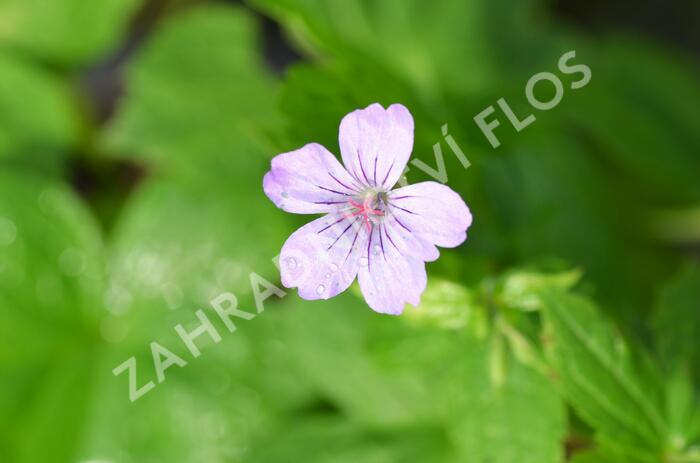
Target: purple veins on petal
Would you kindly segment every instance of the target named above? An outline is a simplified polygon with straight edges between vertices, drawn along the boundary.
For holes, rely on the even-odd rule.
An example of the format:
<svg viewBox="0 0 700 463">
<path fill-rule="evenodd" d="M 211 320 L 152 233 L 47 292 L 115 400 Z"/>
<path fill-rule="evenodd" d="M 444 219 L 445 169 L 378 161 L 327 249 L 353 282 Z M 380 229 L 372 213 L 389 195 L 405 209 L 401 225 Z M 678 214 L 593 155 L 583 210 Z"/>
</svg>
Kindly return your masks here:
<svg viewBox="0 0 700 463">
<path fill-rule="evenodd" d="M 360 228 L 357 228 L 355 236 L 350 246 L 349 252 L 348 253 L 345 258 L 346 259 L 344 261 L 345 263 L 352 253 L 354 249 L 355 245 L 356 242 L 361 230 L 361 226 Z"/>
<path fill-rule="evenodd" d="M 437 182 L 427 181 L 395 189 L 396 196 L 414 196 L 401 201 L 401 207 L 416 213 L 416 215 L 408 214 L 398 209 L 392 209 L 396 218 L 416 235 L 437 246 L 444 247 L 454 247 L 463 243 L 466 238 L 466 231 L 471 224 L 472 219 L 470 211 L 460 196 L 448 187 Z"/>
<path fill-rule="evenodd" d="M 358 150 L 357 154 L 360 168 L 364 178 L 368 185 L 371 182 L 369 181 L 364 169 L 362 162 L 362 159 Z"/>
<path fill-rule="evenodd" d="M 345 196 L 351 196 L 350 194 L 342 192 L 325 187 L 318 185 L 317 186 L 317 187 L 323 190 L 333 193 Z"/>
<path fill-rule="evenodd" d="M 374 104 L 362 110 L 356 110 L 345 116 L 341 122 L 339 133 L 339 142 L 344 163 L 348 169 L 360 173 L 365 167 L 365 175 L 369 177 L 367 169 L 373 168 L 373 162 L 377 159 L 377 173 L 375 179 L 387 178 L 381 185 L 389 189 L 395 184 L 407 163 L 413 146 L 413 120 L 407 109 L 400 105 L 392 105 L 385 109 L 378 104 Z"/>
<path fill-rule="evenodd" d="M 367 251 L 367 267 L 370 268 L 371 268 L 371 253 L 370 253 L 372 238 L 372 230 L 370 230 L 368 242 Z"/>
<path fill-rule="evenodd" d="M 373 175 L 373 179 L 375 186 L 377 183 L 377 178 L 376 180 L 377 172 L 377 166 L 378 156 L 379 155 L 375 156 L 374 167 Z"/>
<path fill-rule="evenodd" d="M 352 260 L 343 262 L 347 251 L 345 243 L 336 244 L 332 249 L 328 250 L 328 244 L 336 238 L 336 234 L 317 235 L 317 231 L 325 226 L 330 218 L 321 217 L 295 231 L 283 245 L 280 255 L 280 262 L 284 263 L 280 268 L 282 284 L 288 288 L 298 288 L 301 298 L 312 300 L 332 297 L 346 289 L 355 279 L 359 266 Z M 323 285 L 325 290 L 320 295 L 317 291 L 318 285 Z M 290 259 L 294 259 L 295 265 L 289 266 Z M 343 226 L 338 231 L 342 230 Z"/>
<path fill-rule="evenodd" d="M 378 235 L 379 235 L 381 250 L 384 258 L 386 261 L 386 254 L 384 248 L 382 234 L 382 230 L 383 228 L 381 224 L 379 226 L 379 231 Z"/>
<path fill-rule="evenodd" d="M 276 156 L 271 162 L 271 170 L 263 177 L 263 188 L 266 195 L 279 207 L 288 212 L 303 214 L 314 214 L 331 212 L 338 205 L 329 203 L 337 201 L 339 197 L 336 193 L 329 192 L 319 188 L 318 185 L 327 185 L 329 173 L 342 182 L 348 184 L 352 177 L 334 156 L 320 144 L 310 143 L 299 149 Z"/>
<path fill-rule="evenodd" d="M 391 208 L 392 207 L 396 208 L 413 215 L 418 215 L 417 213 L 404 208 L 396 205 L 395 204 L 391 204 Z"/>
<path fill-rule="evenodd" d="M 390 242 L 399 253 L 399 254 L 403 255 L 401 251 L 395 243 L 394 241 L 389 234 L 388 229 L 388 227 L 384 227 L 384 232 Z"/>
<path fill-rule="evenodd" d="M 344 216 L 337 220 L 337 221 L 330 224 L 325 227 L 317 232 L 319 234 L 330 228 L 335 225 L 345 220 L 346 218 Z"/>
<path fill-rule="evenodd" d="M 329 176 L 339 184 L 347 189 L 347 190 L 352 191 L 356 190 L 358 188 L 352 188 L 347 185 L 339 180 L 332 172 L 328 172 Z"/>
<path fill-rule="evenodd" d="M 396 217 L 394 217 L 394 220 L 403 228 L 410 233 L 413 233 L 411 229 L 410 229 L 405 225 Z"/>
<path fill-rule="evenodd" d="M 358 218 L 357 217 L 354 221 L 349 224 L 333 242 L 328 248 L 329 251 L 337 242 L 338 242 L 353 225 L 357 222 Z"/>
<path fill-rule="evenodd" d="M 382 182 L 382 185 L 386 185 L 386 182 L 391 172 L 395 161 L 393 159 L 392 162 L 386 173 L 386 174 Z M 376 157 L 375 159 L 377 159 Z M 375 164 L 376 166 L 376 163 Z"/>
</svg>

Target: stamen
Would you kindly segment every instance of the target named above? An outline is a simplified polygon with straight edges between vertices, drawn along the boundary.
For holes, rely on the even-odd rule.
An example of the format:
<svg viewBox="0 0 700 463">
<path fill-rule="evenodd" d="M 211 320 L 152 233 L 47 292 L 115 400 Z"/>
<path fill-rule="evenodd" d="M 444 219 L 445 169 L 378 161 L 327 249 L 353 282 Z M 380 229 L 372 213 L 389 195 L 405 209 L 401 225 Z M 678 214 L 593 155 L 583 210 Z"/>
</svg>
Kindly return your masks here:
<svg viewBox="0 0 700 463">
<path fill-rule="evenodd" d="M 368 231 L 371 231 L 372 227 L 372 223 L 371 216 L 385 216 L 383 211 L 372 207 L 372 203 L 374 199 L 374 195 L 368 194 L 362 204 L 352 199 L 347 202 L 356 210 L 350 214 L 346 215 L 347 218 L 361 216 L 364 223 Z"/>
</svg>

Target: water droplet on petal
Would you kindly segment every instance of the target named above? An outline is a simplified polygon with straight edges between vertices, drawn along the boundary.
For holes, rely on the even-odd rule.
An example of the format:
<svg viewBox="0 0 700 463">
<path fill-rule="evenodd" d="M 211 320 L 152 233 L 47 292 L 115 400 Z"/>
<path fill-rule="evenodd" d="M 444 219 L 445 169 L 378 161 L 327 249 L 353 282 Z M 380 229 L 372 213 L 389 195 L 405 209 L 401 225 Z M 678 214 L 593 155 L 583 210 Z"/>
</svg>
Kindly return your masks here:
<svg viewBox="0 0 700 463">
<path fill-rule="evenodd" d="M 334 263 L 330 265 L 330 268 L 332 272 L 336 272 L 338 270 L 338 266 Z"/>
<path fill-rule="evenodd" d="M 295 258 L 288 258 L 287 260 L 287 264 L 288 268 L 293 269 L 295 269 L 296 268 L 298 264 Z"/>
<path fill-rule="evenodd" d="M 319 285 L 316 291 L 318 295 L 322 295 L 324 293 L 325 289 L 326 288 L 322 285 Z"/>
<path fill-rule="evenodd" d="M 366 267 L 368 264 L 368 259 L 365 257 L 361 257 L 359 260 L 359 265 L 363 267 Z"/>
<path fill-rule="evenodd" d="M 373 252 L 375 255 L 379 255 L 381 251 L 381 247 L 379 245 L 375 245 L 373 248 Z"/>
<path fill-rule="evenodd" d="M 330 272 L 329 274 L 328 272 L 325 276 L 325 278 L 329 279 L 331 276 Z"/>
<path fill-rule="evenodd" d="M 284 198 L 288 198 L 289 196 L 288 192 L 284 191 L 281 192 L 281 197 Z"/>
</svg>

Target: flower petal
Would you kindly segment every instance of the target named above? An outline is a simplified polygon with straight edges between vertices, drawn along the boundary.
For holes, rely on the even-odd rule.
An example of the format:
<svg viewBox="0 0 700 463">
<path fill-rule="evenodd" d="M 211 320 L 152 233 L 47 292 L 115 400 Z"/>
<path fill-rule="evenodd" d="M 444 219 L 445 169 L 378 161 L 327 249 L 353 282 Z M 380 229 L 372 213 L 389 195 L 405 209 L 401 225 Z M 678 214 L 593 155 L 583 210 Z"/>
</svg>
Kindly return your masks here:
<svg viewBox="0 0 700 463">
<path fill-rule="evenodd" d="M 439 256 L 439 251 L 435 245 L 421 237 L 407 230 L 397 220 L 395 216 L 389 215 L 380 227 L 380 232 L 383 239 L 396 248 L 401 254 L 412 257 L 425 262 L 431 262 L 436 260 Z"/>
<path fill-rule="evenodd" d="M 299 296 L 306 300 L 327 299 L 340 293 L 349 287 L 356 277 L 368 233 L 357 218 L 348 219 L 339 213 L 333 213 L 315 220 L 302 227 L 290 236 L 285 243 L 280 254 L 280 265 L 282 284 L 288 288 L 299 287 Z"/>
<path fill-rule="evenodd" d="M 414 121 L 407 108 L 399 104 L 390 105 L 386 110 L 380 105 L 375 103 L 362 110 L 356 110 L 345 116 L 341 122 L 339 132 L 339 142 L 343 163 L 357 181 L 365 185 L 383 187 L 388 190 L 398 181 L 408 161 L 413 145 Z"/>
<path fill-rule="evenodd" d="M 466 231 L 472 222 L 472 216 L 467 206 L 459 195 L 448 187 L 436 182 L 429 181 L 411 185 L 394 190 L 389 197 L 390 212 L 401 227 L 417 237 L 441 247 L 456 247 L 466 240 Z"/>
<path fill-rule="evenodd" d="M 323 213 L 333 211 L 346 202 L 349 197 L 355 194 L 356 183 L 332 153 L 321 145 L 312 142 L 297 150 L 281 154 L 272 159 L 271 164 L 272 168 L 265 176 L 263 180 L 263 187 L 266 194 L 278 207 L 288 212 L 303 214 Z"/>
<path fill-rule="evenodd" d="M 416 307 L 420 302 L 420 297 L 425 289 L 427 282 L 425 263 L 421 260 L 409 255 L 404 254 L 387 239 L 379 227 L 374 227 L 371 239 L 367 243 L 363 258 L 361 258 L 358 276 L 358 281 L 363 294 L 369 306 L 377 312 L 395 315 L 401 314 L 407 301 Z"/>
</svg>

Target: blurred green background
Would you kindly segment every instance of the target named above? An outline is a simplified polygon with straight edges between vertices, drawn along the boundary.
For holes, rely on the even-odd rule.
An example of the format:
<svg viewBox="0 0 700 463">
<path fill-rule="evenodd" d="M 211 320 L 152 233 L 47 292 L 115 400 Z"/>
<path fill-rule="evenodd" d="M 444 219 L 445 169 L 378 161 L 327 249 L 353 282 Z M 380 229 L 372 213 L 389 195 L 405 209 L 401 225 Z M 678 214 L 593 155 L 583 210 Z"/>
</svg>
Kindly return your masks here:
<svg viewBox="0 0 700 463">
<path fill-rule="evenodd" d="M 0 0 L 0 462 L 257 462 L 700 463 L 700 74 L 698 66 L 700 7 L 698 2 L 482 0 L 249 0 L 245 2 L 154 0 Z M 255 312 L 249 272 L 280 284 L 273 260 L 287 237 L 309 218 L 282 213 L 264 196 L 260 182 L 273 156 L 316 140 L 338 155 L 337 130 L 342 115 L 375 102 L 405 104 L 415 116 L 416 134 L 413 158 L 434 166 L 433 145 L 441 142 L 450 186 L 464 197 L 475 217 L 467 242 L 428 265 L 429 285 L 421 305 L 396 318 L 373 313 L 354 289 L 330 301 L 304 302 L 292 291 L 265 301 L 265 311 L 228 333 L 208 302 L 222 292 L 235 292 L 242 309 Z M 498 110 L 500 148 L 493 150 L 472 119 L 501 96 L 521 115 L 533 112 L 538 120 L 518 134 Z M 562 104 L 547 112 L 532 110 L 524 95 L 526 80 L 541 70 L 558 73 L 566 88 Z M 202 355 L 194 359 L 175 333 L 174 325 L 197 328 L 196 310 L 203 309 L 224 339 L 216 344 L 205 335 L 196 340 Z M 568 86 L 579 77 L 557 72 L 558 57 L 570 50 L 593 71 L 591 83 L 576 91 Z M 188 363 L 167 368 L 163 383 L 157 381 L 150 343 L 158 342 Z M 157 385 L 133 403 L 129 399 L 129 376 L 111 371 L 132 356 L 137 360 L 137 385 Z M 443 124 L 473 164 L 465 170 L 444 142 Z M 409 183 L 428 178 L 414 167 L 408 175 Z"/>
</svg>

